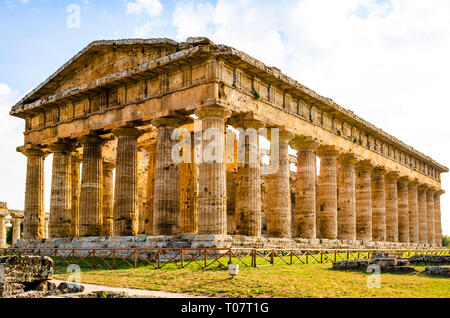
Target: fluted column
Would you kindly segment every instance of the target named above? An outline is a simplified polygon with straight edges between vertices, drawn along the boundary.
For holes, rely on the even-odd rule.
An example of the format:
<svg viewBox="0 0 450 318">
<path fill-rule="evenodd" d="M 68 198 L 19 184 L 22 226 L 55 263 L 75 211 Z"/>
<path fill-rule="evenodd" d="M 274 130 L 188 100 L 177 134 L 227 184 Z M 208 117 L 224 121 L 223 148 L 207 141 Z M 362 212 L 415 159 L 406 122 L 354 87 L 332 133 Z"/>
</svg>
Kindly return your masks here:
<svg viewBox="0 0 450 318">
<path fill-rule="evenodd" d="M 441 195 L 445 193 L 445 191 L 444 190 L 440 190 L 435 193 L 434 198 L 434 207 L 435 227 L 435 245 L 441 247 L 442 245 L 442 234 L 441 215 L 441 210 L 440 199 Z"/>
<path fill-rule="evenodd" d="M 15 244 L 21 239 L 21 217 L 16 215 L 12 215 L 13 219 L 12 221 L 13 227 L 12 239 L 12 243 Z"/>
<path fill-rule="evenodd" d="M 386 203 L 386 242 L 398 242 L 398 200 L 397 181 L 399 177 L 399 172 L 391 172 L 386 175 L 385 181 Z"/>
<path fill-rule="evenodd" d="M 46 214 L 44 224 L 44 238 L 48 239 L 49 237 L 49 218 Z"/>
<path fill-rule="evenodd" d="M 6 248 L 6 243 L 7 235 L 5 219 L 6 215 L 4 214 L 0 214 L 0 248 Z"/>
<path fill-rule="evenodd" d="M 153 223 L 154 201 L 154 186 L 155 180 L 156 146 L 157 146 L 156 141 L 145 147 L 148 153 L 148 168 L 147 185 L 147 189 L 146 194 L 147 194 L 145 210 L 144 214 L 145 222 L 145 234 L 149 235 L 153 234 Z"/>
<path fill-rule="evenodd" d="M 118 137 L 117 147 L 116 168 L 114 198 L 114 227 L 113 231 L 115 236 L 133 236 L 138 234 L 139 227 L 138 220 L 138 205 L 137 176 L 137 154 L 138 150 L 137 143 L 137 139 L 143 132 L 139 129 L 128 127 L 113 129 L 112 133 Z"/>
<path fill-rule="evenodd" d="M 356 164 L 355 168 L 356 170 L 356 239 L 367 242 L 368 241 L 372 241 L 372 208 L 371 173 L 374 167 L 374 166 L 370 160 L 362 160 Z"/>
<path fill-rule="evenodd" d="M 27 156 L 27 163 L 26 186 L 25 193 L 23 233 L 24 238 L 29 239 L 44 238 L 44 159 L 45 153 L 38 149 L 28 149 L 21 152 Z"/>
<path fill-rule="evenodd" d="M 236 190 L 236 230 L 238 235 L 257 236 L 261 236 L 261 197 L 259 141 L 259 129 L 264 127 L 264 123 L 255 120 L 251 114 L 242 114 L 233 118 L 232 123 L 240 131 L 237 150 L 237 159 Z"/>
<path fill-rule="evenodd" d="M 377 241 L 386 242 L 386 206 L 385 183 L 385 176 L 387 172 L 382 168 L 378 167 L 373 170 L 372 175 L 372 237 L 373 241 Z"/>
<path fill-rule="evenodd" d="M 419 243 L 424 244 L 428 243 L 428 236 L 427 229 L 428 231 L 427 222 L 427 197 L 426 193 L 428 188 L 426 185 L 421 185 L 418 189 L 418 208 L 419 230 Z"/>
<path fill-rule="evenodd" d="M 436 191 L 437 190 L 433 188 L 429 188 L 427 191 L 426 195 L 427 205 L 427 240 L 428 244 L 433 245 L 435 244 L 435 226 L 434 205 L 434 195 Z"/>
<path fill-rule="evenodd" d="M 76 155 L 71 155 L 71 184 L 72 196 L 71 219 L 71 237 L 79 237 L 79 219 L 80 197 L 81 186 L 80 179 L 81 178 L 80 167 L 81 159 Z"/>
<path fill-rule="evenodd" d="M 51 197 L 50 204 L 49 237 L 52 238 L 56 238 L 71 237 L 72 231 L 71 223 L 72 219 L 72 184 L 71 180 L 72 174 L 71 167 L 71 153 L 74 149 L 73 144 L 63 143 L 56 143 L 49 146 L 53 154 L 52 176 Z"/>
<path fill-rule="evenodd" d="M 318 200 L 317 223 L 317 237 L 327 239 L 337 239 L 337 168 L 337 158 L 339 155 L 338 149 L 334 146 L 327 146 L 325 145 L 318 148 L 317 153 L 320 159 L 319 189 Z"/>
<path fill-rule="evenodd" d="M 338 206 L 337 221 L 338 227 L 337 234 L 337 238 L 341 240 L 356 240 L 356 187 L 355 164 L 359 161 L 353 153 L 347 153 L 342 155 L 337 159 L 340 164 L 339 171 L 339 185 Z"/>
<path fill-rule="evenodd" d="M 226 191 L 227 195 L 227 234 L 232 235 L 236 235 L 236 194 L 237 154 L 237 141 L 236 134 L 232 131 L 227 129 L 225 136 L 226 144 L 227 146 L 232 143 L 226 138 L 233 139 L 233 147 L 234 145 L 233 153 L 226 154 L 230 156 L 227 160 L 226 165 L 226 183 L 227 187 Z"/>
<path fill-rule="evenodd" d="M 289 142 L 294 138 L 294 134 L 284 130 L 280 130 L 279 133 L 278 143 L 276 143 L 274 138 L 271 138 L 271 152 L 277 149 L 279 154 L 278 161 L 278 168 L 276 172 L 268 175 L 268 206 L 267 225 L 267 237 L 291 237 L 291 196 L 289 179 L 290 177 L 290 167 L 288 150 Z M 271 155 L 271 160 L 273 159 Z"/>
<path fill-rule="evenodd" d="M 103 208 L 102 217 L 102 225 L 101 236 L 114 236 L 114 188 L 113 171 L 115 167 L 115 163 L 108 161 L 103 161 L 103 165 L 102 194 L 103 203 L 102 210 Z"/>
<path fill-rule="evenodd" d="M 100 236 L 103 221 L 102 210 L 103 201 L 102 192 L 102 174 L 103 170 L 102 147 L 103 140 L 99 136 L 84 136 L 79 140 L 83 147 L 82 170 L 82 175 L 80 201 L 80 215 L 79 234 L 81 237 L 94 236 Z"/>
<path fill-rule="evenodd" d="M 181 125 L 181 120 L 177 118 L 159 118 L 152 121 L 152 124 L 158 128 L 158 132 L 155 169 L 154 188 L 154 202 L 153 225 L 153 234 L 158 235 L 175 235 L 179 233 L 180 229 L 180 210 L 179 206 L 180 202 L 179 183 L 179 165 L 173 162 L 171 152 L 173 147 L 179 141 L 171 139 L 172 131 Z"/>
<path fill-rule="evenodd" d="M 303 136 L 299 136 L 291 141 L 291 145 L 297 152 L 297 170 L 296 189 L 294 227 L 294 236 L 300 238 L 316 238 L 316 157 L 315 150 L 321 145 L 317 141 L 310 137 Z"/>
<path fill-rule="evenodd" d="M 198 176 L 198 166 L 194 161 L 194 134 L 192 131 L 191 136 L 191 155 L 190 162 L 181 162 L 179 166 L 180 180 L 180 233 L 197 233 L 198 219 L 198 196 L 197 192 Z"/>
<path fill-rule="evenodd" d="M 226 193 L 226 173 L 225 150 L 225 142 L 224 138 L 225 128 L 225 120 L 231 115 L 231 111 L 225 108 L 218 106 L 207 106 L 196 111 L 196 115 L 202 120 L 202 132 L 203 130 L 202 144 L 203 156 L 202 161 L 199 165 L 199 182 L 198 215 L 198 234 L 219 234 L 223 235 L 227 234 Z"/>
<path fill-rule="evenodd" d="M 409 212 L 408 195 L 409 191 L 408 189 L 409 179 L 406 177 L 400 177 L 397 183 L 398 203 L 398 241 L 404 243 L 409 243 Z"/>
<path fill-rule="evenodd" d="M 419 243 L 419 223 L 418 200 L 418 184 L 416 180 L 410 182 L 408 186 L 408 203 L 409 225 L 409 243 Z"/>
</svg>

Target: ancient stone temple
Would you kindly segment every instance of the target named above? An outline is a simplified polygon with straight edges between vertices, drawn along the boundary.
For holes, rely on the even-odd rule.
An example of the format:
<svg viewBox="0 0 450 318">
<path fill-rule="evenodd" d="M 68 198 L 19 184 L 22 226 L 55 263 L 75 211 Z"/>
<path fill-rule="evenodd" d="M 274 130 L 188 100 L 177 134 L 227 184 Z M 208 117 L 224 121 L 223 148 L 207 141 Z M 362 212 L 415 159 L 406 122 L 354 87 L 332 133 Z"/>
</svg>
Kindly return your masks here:
<svg viewBox="0 0 450 318">
<path fill-rule="evenodd" d="M 299 246 L 373 246 L 379 243 L 391 246 L 426 247 L 441 245 L 441 220 L 440 197 L 443 193 L 440 176 L 447 168 L 328 99 L 321 96 L 271 67 L 231 47 L 215 44 L 205 38 L 189 38 L 180 43 L 167 39 L 96 41 L 87 46 L 13 107 L 10 114 L 25 120 L 24 144 L 16 149 L 27 157 L 23 236 L 27 242 L 43 238 L 45 230 L 44 199 L 44 158 L 53 153 L 49 226 L 49 238 L 117 237 L 144 237 L 143 242 L 164 238 L 219 241 L 235 247 L 256 243 L 260 246 L 295 244 Z M 270 144 L 269 163 L 263 163 L 264 151 L 259 144 L 262 134 Z M 298 152 L 292 163 L 290 148 Z M 174 154 L 182 156 L 180 162 L 174 159 Z M 238 132 L 229 133 L 231 126 Z"/>
</svg>

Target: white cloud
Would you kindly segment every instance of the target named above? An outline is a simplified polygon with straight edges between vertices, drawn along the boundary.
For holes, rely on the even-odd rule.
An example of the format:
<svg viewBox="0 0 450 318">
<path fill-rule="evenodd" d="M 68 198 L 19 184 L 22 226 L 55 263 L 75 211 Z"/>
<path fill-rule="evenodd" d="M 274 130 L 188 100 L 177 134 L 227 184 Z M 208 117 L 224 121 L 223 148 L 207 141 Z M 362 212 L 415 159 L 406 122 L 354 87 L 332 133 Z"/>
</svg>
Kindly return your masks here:
<svg viewBox="0 0 450 318">
<path fill-rule="evenodd" d="M 147 14 L 152 18 L 160 15 L 162 11 L 163 7 L 159 0 L 138 0 L 134 2 L 127 2 L 126 9 L 126 13 L 128 14 L 132 14 L 141 15 L 142 13 Z"/>
<path fill-rule="evenodd" d="M 23 207 L 26 165 L 26 160 L 23 155 L 15 151 L 16 147 L 23 144 L 23 136 L 22 132 L 24 127 L 24 120 L 10 116 L 9 113 L 10 109 L 19 98 L 19 92 L 0 82 L 0 138 L 2 150 L 2 165 L 0 165 L 0 174 L 2 177 L 2 182 L 0 182 L 0 201 L 7 201 L 10 208 L 22 209 Z"/>
<path fill-rule="evenodd" d="M 215 42 L 230 45 L 251 55 L 269 65 L 279 67 L 283 72 L 321 94 L 331 98 L 341 105 L 445 165 L 450 166 L 450 148 L 446 146 L 446 139 L 450 134 L 448 122 L 450 111 L 446 96 L 450 66 L 450 22 L 450 2 L 445 0 L 383 0 L 313 0 L 264 2 L 253 0 L 218 0 L 214 6 L 206 2 L 177 2 L 171 22 L 176 28 L 176 39 L 183 40 L 189 36 L 208 36 Z M 443 195 L 442 200 L 444 231 L 450 235 L 450 195 Z M 450 176 L 443 174 L 442 187 L 450 192 Z"/>
</svg>

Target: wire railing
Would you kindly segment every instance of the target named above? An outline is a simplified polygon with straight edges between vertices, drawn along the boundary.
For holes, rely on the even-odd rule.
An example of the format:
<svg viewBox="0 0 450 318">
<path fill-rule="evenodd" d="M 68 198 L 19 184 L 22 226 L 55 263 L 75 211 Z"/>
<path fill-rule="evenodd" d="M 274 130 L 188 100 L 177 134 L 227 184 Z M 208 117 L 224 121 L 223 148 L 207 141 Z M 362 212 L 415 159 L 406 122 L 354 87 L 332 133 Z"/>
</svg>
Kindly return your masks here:
<svg viewBox="0 0 450 318">
<path fill-rule="evenodd" d="M 341 250 L 335 249 L 324 249 L 320 250 L 312 249 L 291 250 L 287 249 L 256 249 L 234 248 L 90 248 L 2 248 L 0 252 L 0 256 L 21 255 L 32 255 L 47 256 L 51 258 L 56 266 L 76 264 L 83 268 L 113 270 L 111 269 L 137 268 L 146 266 L 153 269 L 176 269 L 193 268 L 198 269 L 227 268 L 230 263 L 238 264 L 242 267 L 258 267 L 282 265 L 322 264 L 345 260 L 370 259 L 373 253 L 390 253 L 402 258 L 408 258 L 415 255 L 450 255 L 450 249 L 420 250 L 386 250 L 352 249 Z"/>
</svg>

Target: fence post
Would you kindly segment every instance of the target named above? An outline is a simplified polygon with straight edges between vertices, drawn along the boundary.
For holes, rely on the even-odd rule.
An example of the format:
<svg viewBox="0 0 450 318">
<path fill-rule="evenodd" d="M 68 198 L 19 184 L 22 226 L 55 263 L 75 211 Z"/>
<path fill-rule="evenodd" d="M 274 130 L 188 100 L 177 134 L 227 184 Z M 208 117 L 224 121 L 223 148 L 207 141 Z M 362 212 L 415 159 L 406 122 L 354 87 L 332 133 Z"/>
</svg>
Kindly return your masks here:
<svg viewBox="0 0 450 318">
<path fill-rule="evenodd" d="M 158 267 L 157 267 L 159 270 L 160 266 L 160 251 L 161 253 L 160 249 L 158 249 L 157 258 Z"/>
<path fill-rule="evenodd" d="M 94 248 L 92 256 L 93 256 L 92 268 L 93 267 L 94 269 L 96 265 L 95 264 L 95 251 L 96 251 Z"/>
<path fill-rule="evenodd" d="M 134 251 L 134 268 L 138 267 L 137 266 L 137 253 L 135 249 Z"/>
<path fill-rule="evenodd" d="M 181 268 L 184 268 L 183 255 L 183 248 L 180 248 L 181 263 Z"/>
<path fill-rule="evenodd" d="M 113 267 L 115 270 L 116 266 L 116 251 L 114 248 L 113 253 Z"/>
</svg>

